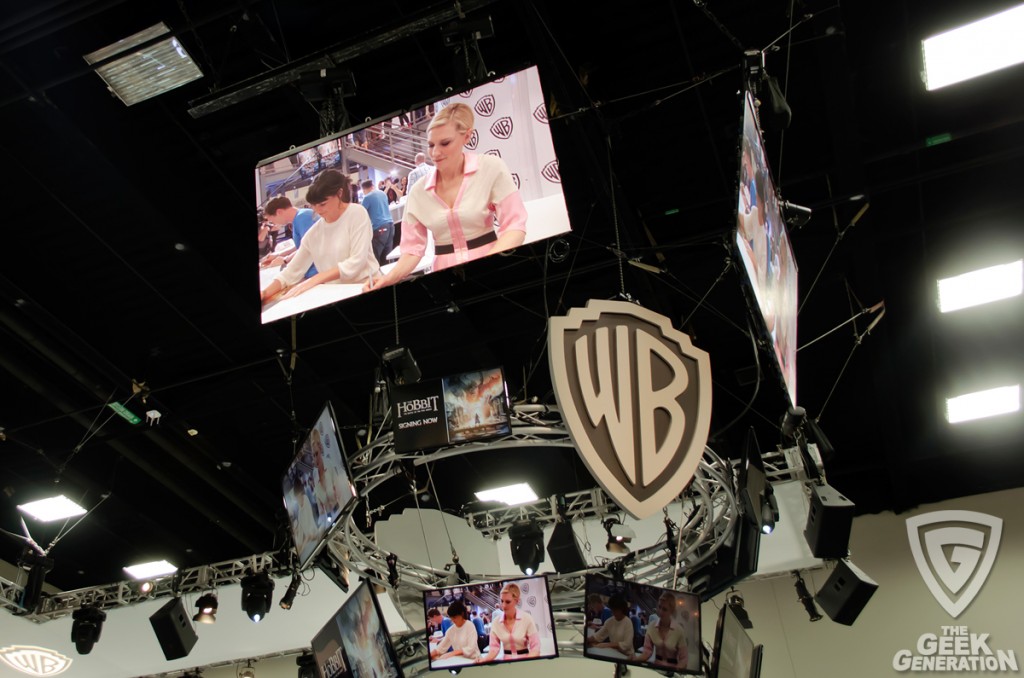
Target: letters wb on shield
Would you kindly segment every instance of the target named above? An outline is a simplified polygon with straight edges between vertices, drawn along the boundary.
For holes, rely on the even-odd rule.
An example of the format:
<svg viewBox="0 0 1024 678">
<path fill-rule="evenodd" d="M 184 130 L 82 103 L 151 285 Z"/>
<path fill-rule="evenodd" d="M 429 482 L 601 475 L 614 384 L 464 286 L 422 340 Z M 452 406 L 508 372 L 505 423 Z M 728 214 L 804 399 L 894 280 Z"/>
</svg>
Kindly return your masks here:
<svg viewBox="0 0 1024 678">
<path fill-rule="evenodd" d="M 706 446 L 711 414 L 711 378 L 709 354 L 693 346 L 689 336 L 673 328 L 669 319 L 633 303 L 591 300 L 585 309 L 571 309 L 568 315 L 549 319 L 549 359 L 555 396 L 574 444 L 594 478 L 617 504 L 635 518 L 642 519 L 658 511 L 677 497 L 692 479 Z"/>
</svg>

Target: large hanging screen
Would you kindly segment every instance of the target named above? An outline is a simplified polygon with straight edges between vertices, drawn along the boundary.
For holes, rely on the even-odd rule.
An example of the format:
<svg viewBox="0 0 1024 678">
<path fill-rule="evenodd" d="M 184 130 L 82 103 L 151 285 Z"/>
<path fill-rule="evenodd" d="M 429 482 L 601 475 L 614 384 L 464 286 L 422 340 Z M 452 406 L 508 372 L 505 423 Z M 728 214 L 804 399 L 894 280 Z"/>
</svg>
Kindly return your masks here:
<svg viewBox="0 0 1024 678">
<path fill-rule="evenodd" d="M 255 170 L 262 322 L 269 322 L 362 294 L 371 287 L 430 273 L 571 230 L 546 112 L 545 99 L 536 67 L 530 67 L 460 93 L 443 97 L 398 115 L 356 127 L 260 162 Z"/>
<path fill-rule="evenodd" d="M 774 357 L 791 404 L 796 404 L 797 296 L 797 268 L 767 161 L 753 97 L 748 91 L 745 96 L 740 152 L 739 182 L 737 204 L 737 221 L 734 241 L 755 303 L 762 328 L 772 345 Z"/>
</svg>

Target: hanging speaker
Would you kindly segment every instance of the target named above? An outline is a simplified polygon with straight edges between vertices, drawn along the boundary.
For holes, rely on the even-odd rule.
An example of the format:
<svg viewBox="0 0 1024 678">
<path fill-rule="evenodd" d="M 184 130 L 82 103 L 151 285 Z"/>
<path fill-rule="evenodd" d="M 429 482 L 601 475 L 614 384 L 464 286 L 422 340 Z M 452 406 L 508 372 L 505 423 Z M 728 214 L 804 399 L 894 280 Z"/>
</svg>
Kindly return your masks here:
<svg viewBox="0 0 1024 678">
<path fill-rule="evenodd" d="M 831 559 L 845 558 L 848 554 L 848 547 L 855 507 L 853 503 L 831 486 L 812 484 L 810 502 L 804 535 L 813 555 L 818 558 Z"/>
<path fill-rule="evenodd" d="M 878 587 L 877 583 L 846 559 L 837 561 L 837 566 L 825 584 L 817 594 L 815 599 L 825 613 L 835 622 L 849 626 L 853 624 Z"/>
<path fill-rule="evenodd" d="M 577 572 L 587 568 L 587 563 L 581 551 L 570 523 L 564 520 L 555 524 L 551 537 L 547 545 L 547 551 L 556 572 L 561 573 Z"/>
<path fill-rule="evenodd" d="M 191 623 L 189 615 L 185 608 L 181 598 L 177 597 L 171 600 L 150 617 L 150 621 L 159 643 L 167 660 L 179 659 L 188 655 L 197 641 L 198 637 Z"/>
</svg>

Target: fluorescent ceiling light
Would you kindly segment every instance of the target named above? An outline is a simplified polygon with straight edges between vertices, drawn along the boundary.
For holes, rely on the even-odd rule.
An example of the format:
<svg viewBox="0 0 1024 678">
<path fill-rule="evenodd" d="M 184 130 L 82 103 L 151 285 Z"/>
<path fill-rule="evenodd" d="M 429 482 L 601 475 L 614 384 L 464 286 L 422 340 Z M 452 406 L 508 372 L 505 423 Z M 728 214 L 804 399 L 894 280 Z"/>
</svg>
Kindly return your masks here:
<svg viewBox="0 0 1024 678">
<path fill-rule="evenodd" d="M 123 568 L 129 575 L 135 579 L 146 579 L 168 574 L 177 571 L 177 567 L 164 560 L 134 565 Z"/>
<path fill-rule="evenodd" d="M 527 483 L 520 483 L 513 485 L 476 492 L 475 494 L 478 499 L 482 501 L 491 501 L 504 503 L 511 506 L 538 500 L 537 495 Z"/>
<path fill-rule="evenodd" d="M 938 280 L 938 301 L 941 312 L 945 313 L 998 300 L 1021 295 L 1024 290 L 1024 259 L 1013 262 L 972 271 L 955 277 Z"/>
<path fill-rule="evenodd" d="M 1024 42 L 1020 37 L 1024 29 L 1024 4 L 1000 13 L 929 38 L 922 41 L 924 68 L 922 75 L 926 88 L 930 91 L 986 74 L 993 71 L 1024 62 Z"/>
<path fill-rule="evenodd" d="M 162 22 L 83 57 L 90 66 L 126 51 L 125 56 L 94 69 L 111 91 L 128 106 L 144 101 L 202 77 L 202 73 L 177 39 L 170 35 L 164 40 L 151 44 L 140 51 L 132 49 L 168 33 L 170 29 Z"/>
<path fill-rule="evenodd" d="M 62 495 L 54 497 L 40 500 L 17 506 L 20 510 L 43 522 L 50 522 L 79 516 L 87 513 L 86 509 Z"/>
<path fill-rule="evenodd" d="M 1009 413 L 1020 411 L 1020 385 L 1018 385 L 1002 387 L 963 395 L 947 399 L 947 420 L 951 423 L 957 423 Z"/>
</svg>

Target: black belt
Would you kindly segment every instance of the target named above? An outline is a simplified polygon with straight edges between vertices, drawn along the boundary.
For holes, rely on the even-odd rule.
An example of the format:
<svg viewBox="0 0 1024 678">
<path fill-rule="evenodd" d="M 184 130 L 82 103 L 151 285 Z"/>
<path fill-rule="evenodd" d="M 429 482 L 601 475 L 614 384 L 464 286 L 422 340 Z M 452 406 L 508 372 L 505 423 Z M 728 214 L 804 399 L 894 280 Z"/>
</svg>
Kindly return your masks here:
<svg viewBox="0 0 1024 678">
<path fill-rule="evenodd" d="M 488 244 L 497 240 L 496 234 L 492 231 L 476 238 L 467 241 L 467 249 L 474 249 L 484 245 Z M 435 254 L 439 255 L 448 254 L 452 254 L 456 251 L 454 245 L 450 244 L 435 245 Z"/>
<path fill-rule="evenodd" d="M 667 657 L 661 656 L 656 654 L 655 657 L 657 661 L 672 663 L 677 663 L 677 657 Z"/>
<path fill-rule="evenodd" d="M 524 649 L 516 650 L 511 653 L 518 655 L 528 654 L 529 653 L 529 649 L 525 648 Z"/>
</svg>

